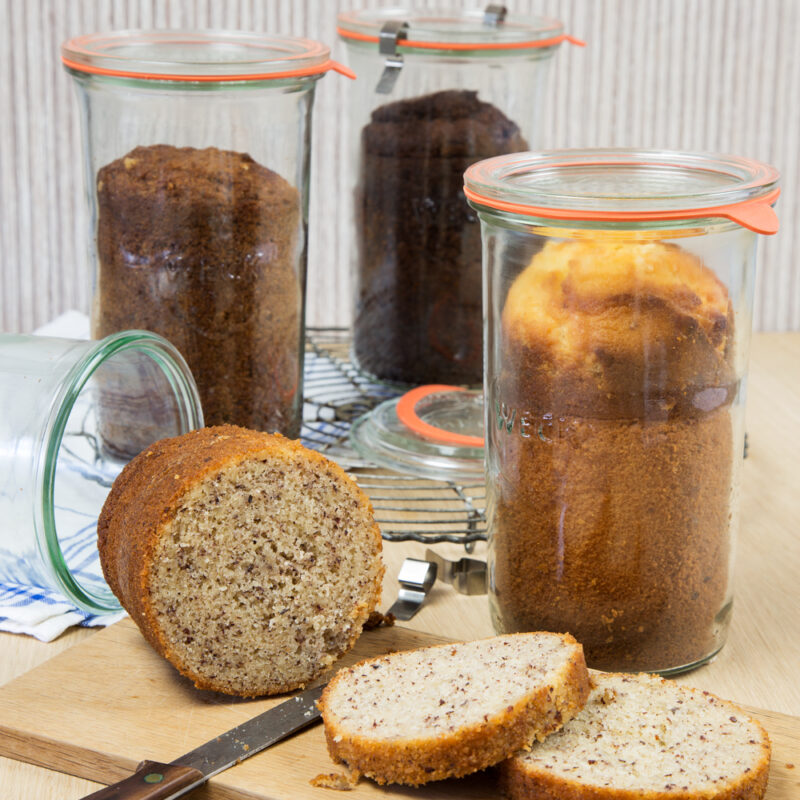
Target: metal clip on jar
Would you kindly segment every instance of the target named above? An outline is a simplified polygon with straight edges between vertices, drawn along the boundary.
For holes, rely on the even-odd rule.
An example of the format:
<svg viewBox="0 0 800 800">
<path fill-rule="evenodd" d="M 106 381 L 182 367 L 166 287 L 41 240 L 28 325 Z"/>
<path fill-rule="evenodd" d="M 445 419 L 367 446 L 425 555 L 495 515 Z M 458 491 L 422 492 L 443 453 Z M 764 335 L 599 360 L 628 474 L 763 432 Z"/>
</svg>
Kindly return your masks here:
<svg viewBox="0 0 800 800">
<path fill-rule="evenodd" d="M 77 606 L 93 613 L 119 611 L 120 605 L 103 580 L 96 545 L 96 521 L 110 486 L 126 461 L 157 439 L 179 435 L 204 425 L 197 388 L 184 360 L 173 346 L 153 333 L 127 330 L 96 342 L 9 334 L 0 335 L 0 509 L 0 582 L 51 588 L 61 592 Z"/>
<path fill-rule="evenodd" d="M 208 424 L 228 423 L 295 436 L 299 433 L 302 408 L 303 330 L 311 118 L 315 84 L 330 69 L 351 74 L 330 59 L 327 47 L 310 40 L 230 32 L 129 31 L 76 37 L 62 47 L 63 64 L 75 80 L 81 108 L 91 226 L 90 253 L 95 272 L 92 332 L 96 338 L 126 328 L 142 328 L 164 335 L 183 353 L 197 381 Z"/>
<path fill-rule="evenodd" d="M 481 161 L 465 172 L 466 194 L 481 219 L 484 252 L 487 365 L 485 378 L 490 608 L 497 631 L 544 629 L 570 632 L 583 644 L 589 664 L 600 669 L 677 673 L 706 662 L 724 645 L 732 610 L 731 563 L 737 520 L 737 489 L 743 450 L 743 415 L 757 235 L 777 232 L 778 173 L 771 167 L 738 157 L 654 151 L 592 150 L 518 154 Z"/>
</svg>

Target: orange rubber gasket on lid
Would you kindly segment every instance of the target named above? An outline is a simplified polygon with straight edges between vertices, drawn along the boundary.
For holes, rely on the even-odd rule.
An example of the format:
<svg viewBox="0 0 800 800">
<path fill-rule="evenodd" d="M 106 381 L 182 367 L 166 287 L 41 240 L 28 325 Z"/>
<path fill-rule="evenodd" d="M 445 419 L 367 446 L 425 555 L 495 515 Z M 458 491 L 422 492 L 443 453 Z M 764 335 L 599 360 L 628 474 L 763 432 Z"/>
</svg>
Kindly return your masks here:
<svg viewBox="0 0 800 800">
<path fill-rule="evenodd" d="M 402 39 L 397 42 L 398 48 L 449 50 L 457 51 L 476 50 L 499 50 L 544 48 L 558 45 L 566 41 L 577 46 L 585 47 L 586 43 L 578 38 L 565 34 L 545 39 L 516 42 L 436 42 Z M 343 38 L 372 43 L 379 43 L 379 37 L 352 31 L 341 27 L 337 27 L 337 34 Z"/>
<path fill-rule="evenodd" d="M 423 421 L 416 413 L 416 407 L 419 402 L 430 395 L 439 392 L 464 391 L 463 387 L 433 384 L 421 386 L 409 391 L 400 398 L 396 406 L 396 413 L 399 420 L 414 432 L 425 438 L 439 443 L 460 446 L 483 448 L 484 444 L 484 438 L 457 433 L 440 428 Z"/>
<path fill-rule="evenodd" d="M 272 80 L 311 76 L 332 70 L 352 79 L 356 78 L 355 73 L 347 67 L 331 59 L 309 67 L 269 73 L 225 75 L 196 75 L 149 73 L 107 68 L 82 64 L 62 57 L 63 64 L 67 67 L 80 72 L 113 77 L 131 78 L 141 80 L 151 80 L 185 82 L 222 82 Z"/>
<path fill-rule="evenodd" d="M 701 208 L 661 210 L 657 211 L 606 211 L 594 209 L 568 209 L 544 207 L 509 202 L 479 194 L 465 186 L 464 193 L 469 200 L 475 203 L 499 210 L 526 216 L 570 221 L 574 220 L 624 222 L 694 219 L 717 217 L 728 219 L 759 234 L 772 235 L 778 232 L 779 224 L 778 218 L 772 206 L 780 194 L 780 189 L 776 188 L 763 196 L 725 205 Z"/>
</svg>

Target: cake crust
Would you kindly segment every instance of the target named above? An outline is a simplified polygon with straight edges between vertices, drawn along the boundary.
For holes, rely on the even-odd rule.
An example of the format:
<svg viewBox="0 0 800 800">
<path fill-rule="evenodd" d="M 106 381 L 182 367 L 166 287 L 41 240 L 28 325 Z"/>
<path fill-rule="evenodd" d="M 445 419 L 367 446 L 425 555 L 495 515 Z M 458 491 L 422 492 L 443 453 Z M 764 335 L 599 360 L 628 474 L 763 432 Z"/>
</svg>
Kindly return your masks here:
<svg viewBox="0 0 800 800">
<path fill-rule="evenodd" d="M 673 244 L 596 239 L 547 243 L 511 286 L 502 313 L 504 386 L 508 402 L 523 403 L 532 410 L 601 419 L 640 418 L 665 419 L 678 414 L 694 416 L 731 403 L 737 384 L 733 362 L 733 308 L 724 285 L 698 257 Z"/>
</svg>

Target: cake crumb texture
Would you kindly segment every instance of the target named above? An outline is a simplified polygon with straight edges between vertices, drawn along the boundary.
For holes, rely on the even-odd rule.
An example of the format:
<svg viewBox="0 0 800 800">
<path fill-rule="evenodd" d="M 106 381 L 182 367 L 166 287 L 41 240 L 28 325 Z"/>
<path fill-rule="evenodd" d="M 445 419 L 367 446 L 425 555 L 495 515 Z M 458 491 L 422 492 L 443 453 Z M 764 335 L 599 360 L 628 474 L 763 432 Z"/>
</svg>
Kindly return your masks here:
<svg viewBox="0 0 800 800">
<path fill-rule="evenodd" d="M 368 498 L 338 466 L 293 440 L 230 426 L 218 426 L 157 442 L 130 462 L 117 479 L 103 509 L 98 526 L 101 561 L 107 581 L 153 647 L 200 688 L 245 696 L 273 694 L 299 688 L 321 673 L 353 645 L 379 600 L 383 573 L 380 534 Z"/>
<path fill-rule="evenodd" d="M 381 784 L 394 783 L 417 785 L 446 778 L 462 776 L 495 764 L 559 728 L 583 706 L 590 688 L 582 649 L 571 636 L 548 633 L 527 633 L 424 648 L 381 656 L 337 673 L 319 701 L 329 752 L 333 759 Z"/>
<path fill-rule="evenodd" d="M 583 710 L 561 730 L 501 765 L 501 787 L 512 800 L 687 800 L 759 800 L 766 792 L 770 755 L 770 741 L 763 727 L 738 707 L 707 692 L 686 687 L 655 676 L 593 673 L 593 689 Z"/>
<path fill-rule="evenodd" d="M 320 774 L 310 780 L 310 784 L 316 788 L 322 788 L 340 791 L 349 791 L 354 789 L 358 783 L 360 777 L 357 773 L 347 774 L 336 772 Z"/>
</svg>

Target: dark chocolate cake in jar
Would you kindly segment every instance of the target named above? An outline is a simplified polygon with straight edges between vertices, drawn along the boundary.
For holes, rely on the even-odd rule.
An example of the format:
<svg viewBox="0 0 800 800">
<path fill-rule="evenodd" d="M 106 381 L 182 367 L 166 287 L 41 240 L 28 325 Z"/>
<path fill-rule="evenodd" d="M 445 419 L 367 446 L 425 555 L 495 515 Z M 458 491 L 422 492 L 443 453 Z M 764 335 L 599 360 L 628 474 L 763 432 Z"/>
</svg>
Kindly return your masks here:
<svg viewBox="0 0 800 800">
<path fill-rule="evenodd" d="M 353 352 L 360 368 L 381 379 L 403 383 L 428 383 L 479 384 L 482 377 L 482 290 L 480 229 L 475 213 L 470 209 L 463 194 L 463 173 L 469 165 L 486 157 L 524 150 L 527 146 L 517 125 L 492 104 L 481 101 L 476 91 L 449 90 L 389 103 L 374 110 L 361 135 L 360 177 L 356 192 L 357 286 Z"/>
</svg>

